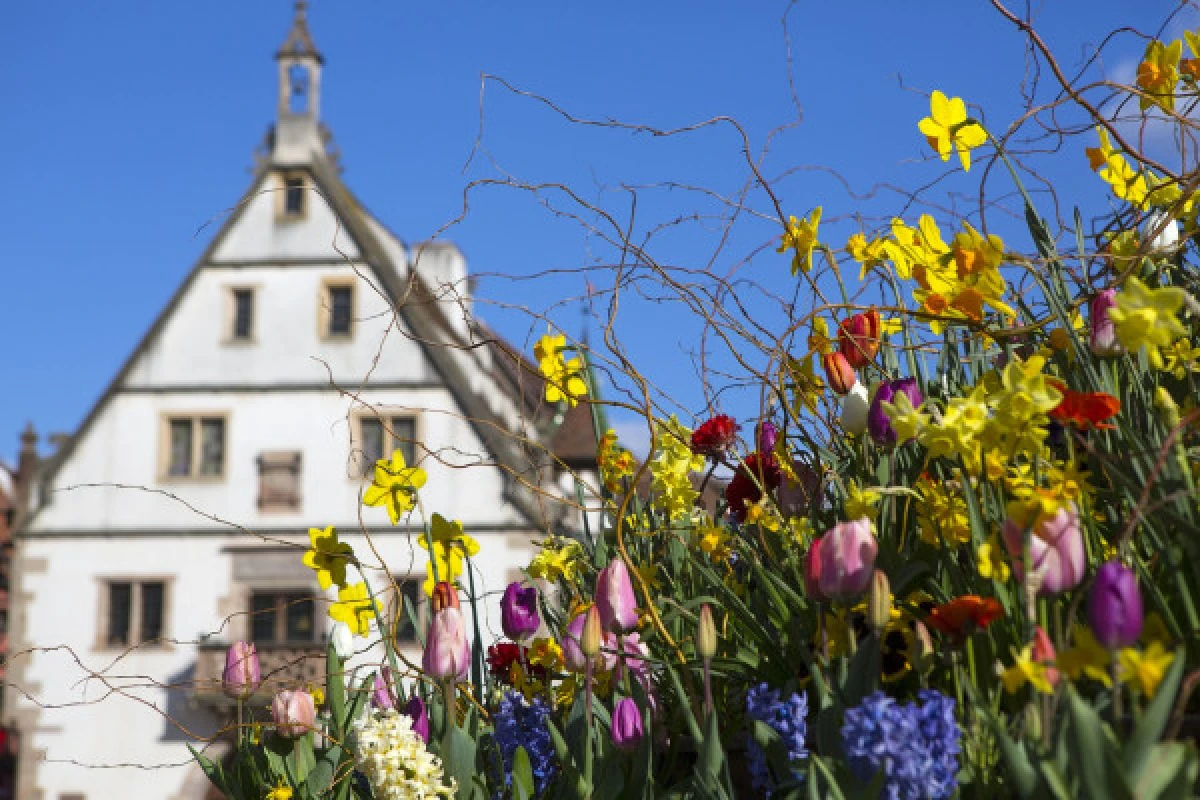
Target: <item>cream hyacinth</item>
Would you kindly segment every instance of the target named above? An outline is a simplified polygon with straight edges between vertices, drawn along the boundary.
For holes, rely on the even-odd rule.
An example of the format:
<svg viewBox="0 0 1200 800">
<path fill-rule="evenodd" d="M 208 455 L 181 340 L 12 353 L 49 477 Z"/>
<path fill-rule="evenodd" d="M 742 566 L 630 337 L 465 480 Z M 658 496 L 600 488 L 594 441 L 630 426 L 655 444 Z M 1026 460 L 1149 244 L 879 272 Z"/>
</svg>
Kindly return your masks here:
<svg viewBox="0 0 1200 800">
<path fill-rule="evenodd" d="M 453 798 L 456 789 L 454 780 L 445 780 L 440 759 L 427 750 L 424 743 L 411 727 L 411 718 L 392 709 L 371 711 L 367 717 L 356 725 L 357 737 L 356 766 L 367 778 L 377 800 L 420 800 L 426 798 Z"/>
</svg>

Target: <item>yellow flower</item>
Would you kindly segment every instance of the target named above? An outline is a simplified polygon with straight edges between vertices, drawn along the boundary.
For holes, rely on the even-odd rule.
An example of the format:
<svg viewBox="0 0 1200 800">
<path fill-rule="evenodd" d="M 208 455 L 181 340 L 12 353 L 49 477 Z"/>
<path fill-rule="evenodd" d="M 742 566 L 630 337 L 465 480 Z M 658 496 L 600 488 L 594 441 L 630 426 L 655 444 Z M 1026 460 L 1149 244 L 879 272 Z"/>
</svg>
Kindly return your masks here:
<svg viewBox="0 0 1200 800">
<path fill-rule="evenodd" d="M 822 317 L 816 316 L 812 318 L 811 332 L 807 342 L 810 349 L 820 355 L 830 354 L 835 348 L 835 344 L 829 333 L 828 321 Z"/>
<path fill-rule="evenodd" d="M 527 569 L 528 574 L 534 578 L 540 578 L 553 583 L 562 580 L 573 582 L 576 578 L 583 552 L 582 547 L 579 542 L 572 540 L 561 540 L 555 537 L 551 537 L 543 542 L 541 552 L 532 559 Z"/>
<path fill-rule="evenodd" d="M 1011 574 L 1010 566 L 1004 556 L 1004 550 L 997 536 L 993 534 L 989 539 L 977 548 L 977 566 L 980 576 L 986 579 L 994 579 L 999 582 L 1003 583 L 1008 581 Z"/>
<path fill-rule="evenodd" d="M 1100 140 L 1100 146 L 1095 148 L 1086 148 L 1085 153 L 1093 170 L 1098 170 L 1107 163 L 1107 159 L 1115 152 L 1111 144 L 1108 132 L 1104 128 L 1097 126 L 1096 130 Z"/>
<path fill-rule="evenodd" d="M 558 403 L 564 401 L 571 407 L 576 406 L 578 398 L 588 395 L 588 388 L 583 376 L 583 362 L 578 356 L 565 361 L 562 353 L 566 346 L 565 335 L 546 334 L 535 344 L 534 352 L 539 364 L 539 368 L 546 381 L 545 390 L 545 400 L 550 403 Z"/>
<path fill-rule="evenodd" d="M 892 220 L 892 237 L 884 241 L 883 247 L 888 257 L 892 262 L 898 277 L 906 280 L 913 277 L 914 268 L 919 265 L 926 268 L 937 266 L 951 251 L 945 242 L 934 218 L 928 214 L 919 217 L 917 229 L 907 226 L 902 219 L 896 218 Z"/>
<path fill-rule="evenodd" d="M 265 800 L 292 800 L 293 796 L 293 789 L 288 786 L 282 776 L 278 781 L 277 785 L 267 795 Z"/>
<path fill-rule="evenodd" d="M 690 444 L 692 431 L 678 421 L 674 414 L 665 422 L 655 421 L 656 444 L 657 448 L 649 466 L 652 477 L 653 505 L 666 512 L 671 519 L 679 519 L 691 513 L 699 493 L 692 483 L 690 473 L 702 470 L 705 464 L 705 458 L 692 452 Z"/>
<path fill-rule="evenodd" d="M 997 269 L 1004 260 L 1004 246 L 1000 237 L 990 233 L 986 238 L 968 223 L 964 223 L 965 230 L 955 235 L 952 245 L 953 258 L 960 278 L 988 270 Z"/>
<path fill-rule="evenodd" d="M 1073 682 L 1085 676 L 1097 681 L 1107 686 L 1111 685 L 1109 670 L 1111 662 L 1111 653 L 1096 641 L 1090 629 L 1082 625 L 1075 625 L 1073 635 L 1074 646 L 1059 653 L 1056 660 L 1056 666 L 1064 672 Z"/>
<path fill-rule="evenodd" d="M 337 533 L 332 525 L 323 529 L 309 528 L 311 547 L 303 556 L 304 565 L 314 570 L 321 589 L 326 590 L 333 584 L 343 586 L 346 581 L 346 568 L 348 560 L 353 559 L 353 548 L 348 544 L 339 542 Z"/>
<path fill-rule="evenodd" d="M 364 493 L 363 504 L 370 506 L 385 505 L 393 525 L 397 524 L 402 514 L 409 511 L 415 506 L 417 491 L 426 483 L 427 477 L 425 470 L 418 467 L 408 467 L 401 450 L 395 449 L 390 461 L 382 459 L 376 462 L 373 483 Z"/>
<path fill-rule="evenodd" d="M 1162 369 L 1165 365 L 1159 348 L 1172 344 L 1178 337 L 1186 335 L 1187 331 L 1176 315 L 1183 307 L 1185 300 L 1185 291 L 1177 287 L 1149 288 L 1135 276 L 1131 276 L 1116 296 L 1116 306 L 1110 310 L 1110 319 L 1115 323 L 1117 340 L 1130 352 L 1145 346 L 1150 363 L 1157 369 Z"/>
<path fill-rule="evenodd" d="M 1146 93 L 1139 98 L 1140 109 L 1144 111 L 1152 105 L 1157 105 L 1169 111 L 1174 110 L 1174 91 L 1179 80 L 1179 62 L 1182 52 L 1182 41 L 1174 40 L 1169 45 L 1154 39 L 1148 44 L 1143 61 L 1138 65 L 1136 83 Z"/>
<path fill-rule="evenodd" d="M 438 513 L 434 513 L 431 518 L 430 537 L 423 534 L 417 540 L 418 545 L 428 552 L 432 550 L 432 556 L 427 563 L 427 578 L 423 586 L 427 595 L 432 597 L 433 589 L 437 582 L 442 581 L 453 583 L 462 574 L 464 556 L 473 557 L 479 553 L 480 547 L 478 541 L 464 533 L 462 522 L 455 520 L 448 520 Z"/>
<path fill-rule="evenodd" d="M 1128 202 L 1138 208 L 1145 209 L 1148 191 L 1147 181 L 1140 171 L 1134 169 L 1121 153 L 1112 153 L 1107 157 L 1104 168 L 1099 171 L 1100 177 L 1109 183 L 1115 196 Z"/>
<path fill-rule="evenodd" d="M 795 276 L 801 268 L 806 273 L 812 269 L 812 252 L 817 245 L 818 228 L 822 214 L 822 207 L 818 206 L 811 213 L 809 217 L 801 220 L 791 216 L 777 252 L 782 253 L 789 249 L 795 250 L 790 271 Z"/>
<path fill-rule="evenodd" d="M 324 705 L 326 697 L 323 689 L 310 683 L 306 685 L 306 691 L 313 697 L 314 705 L 319 707 Z"/>
<path fill-rule="evenodd" d="M 847 497 L 844 506 L 844 515 L 847 520 L 856 520 L 865 517 L 874 520 L 878 514 L 877 505 L 882 496 L 878 491 L 869 487 L 860 488 L 856 480 L 849 480 L 846 487 Z"/>
<path fill-rule="evenodd" d="M 340 588 L 338 594 L 338 601 L 330 605 L 328 614 L 333 620 L 345 623 L 355 635 L 366 636 L 369 630 L 370 623 L 379 607 L 378 601 L 371 599 L 367 586 L 363 581 L 353 585 Z"/>
<path fill-rule="evenodd" d="M 793 411 L 798 415 L 805 409 L 811 412 L 816 413 L 818 401 L 826 387 L 823 378 L 814 371 L 814 358 L 810 355 L 801 359 L 787 358 L 787 386 L 791 394 Z"/>
<path fill-rule="evenodd" d="M 1188 373 L 1200 371 L 1200 348 L 1194 347 L 1188 339 L 1182 338 L 1174 343 L 1165 347 L 1163 351 L 1164 364 L 1162 369 L 1180 380 L 1184 379 Z"/>
<path fill-rule="evenodd" d="M 1175 656 L 1174 653 L 1166 651 L 1160 642 L 1151 643 L 1144 651 L 1132 647 L 1121 649 L 1118 655 L 1122 681 L 1129 684 L 1149 699 L 1153 698 Z"/>
<path fill-rule="evenodd" d="M 792 535 L 794 543 L 800 547 L 804 547 L 815 538 L 815 530 L 810 520 L 805 517 L 790 517 L 786 523 Z"/>
<path fill-rule="evenodd" d="M 881 402 L 880 406 L 888 417 L 897 436 L 896 440 L 898 444 L 902 444 L 920 435 L 929 421 L 929 416 L 920 412 L 923 405 L 914 408 L 907 393 L 903 392 L 897 392 L 892 402 Z"/>
<path fill-rule="evenodd" d="M 979 459 L 978 438 L 988 421 L 989 410 L 986 401 L 986 388 L 977 385 L 967 397 L 950 399 L 941 422 L 925 426 L 919 437 L 920 442 L 928 449 L 930 458 L 959 455 L 969 462 Z"/>
<path fill-rule="evenodd" d="M 528 658 L 531 665 L 541 667 L 550 672 L 554 673 L 561 672 L 564 667 L 563 652 L 561 647 L 553 638 L 540 637 L 535 639 L 529 647 Z"/>
<path fill-rule="evenodd" d="M 251 725 L 249 737 L 251 743 L 255 745 L 261 744 L 263 736 L 263 724 L 255 722 Z"/>
<path fill-rule="evenodd" d="M 846 251 L 853 259 L 861 264 L 859 280 L 862 281 L 873 268 L 883 263 L 887 258 L 887 249 L 884 239 L 876 238 L 868 241 L 863 233 L 855 233 L 849 237 L 846 247 Z"/>
<path fill-rule="evenodd" d="M 960 97 L 948 98 L 938 89 L 931 94 L 931 116 L 921 119 L 918 125 L 920 132 L 926 136 L 930 145 L 939 155 L 943 161 L 948 161 L 953 149 L 957 149 L 964 171 L 970 171 L 970 150 L 987 142 L 987 136 L 983 128 L 974 121 L 969 121 L 964 101 Z"/>
<path fill-rule="evenodd" d="M 598 463 L 605 488 L 611 493 L 615 494 L 621 492 L 623 488 L 622 479 L 633 476 L 636 466 L 636 460 L 631 452 L 618 444 L 618 437 L 614 430 L 609 429 L 602 437 L 598 449 Z"/>
<path fill-rule="evenodd" d="M 718 526 L 708 525 L 698 531 L 697 545 L 701 551 L 707 555 L 713 563 L 724 563 L 728 558 L 731 551 L 730 542 L 731 538 L 725 530 Z"/>
<path fill-rule="evenodd" d="M 1018 653 L 1014 653 L 1014 663 L 1001 673 L 1001 680 L 1007 692 L 1014 695 L 1028 682 L 1035 691 L 1049 694 L 1053 692 L 1053 687 L 1047 675 L 1047 666 L 1034 660 L 1032 656 L 1032 645 L 1027 645 Z"/>
<path fill-rule="evenodd" d="M 914 489 L 920 493 L 921 499 L 917 506 L 917 527 L 922 540 L 934 546 L 955 546 L 969 542 L 971 538 L 970 520 L 965 499 L 955 491 L 948 490 L 945 483 L 933 481 L 921 476 L 914 484 Z"/>
</svg>

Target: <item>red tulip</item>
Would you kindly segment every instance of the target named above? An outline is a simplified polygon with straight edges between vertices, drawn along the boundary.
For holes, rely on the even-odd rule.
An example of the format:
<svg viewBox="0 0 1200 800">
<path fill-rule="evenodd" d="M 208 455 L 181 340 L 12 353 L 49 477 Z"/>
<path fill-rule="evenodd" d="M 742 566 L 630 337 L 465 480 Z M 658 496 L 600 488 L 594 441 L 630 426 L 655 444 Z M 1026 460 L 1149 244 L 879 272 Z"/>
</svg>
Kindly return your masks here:
<svg viewBox="0 0 1200 800">
<path fill-rule="evenodd" d="M 825 372 L 828 385 L 839 395 L 846 395 L 857 381 L 855 371 L 845 356 L 841 352 L 835 351 L 830 353 L 822 355 L 821 361 Z"/>
<path fill-rule="evenodd" d="M 880 348 L 881 322 L 878 312 L 873 308 L 866 312 L 856 314 L 839 324 L 839 349 L 852 368 L 862 368 L 872 361 Z"/>
</svg>

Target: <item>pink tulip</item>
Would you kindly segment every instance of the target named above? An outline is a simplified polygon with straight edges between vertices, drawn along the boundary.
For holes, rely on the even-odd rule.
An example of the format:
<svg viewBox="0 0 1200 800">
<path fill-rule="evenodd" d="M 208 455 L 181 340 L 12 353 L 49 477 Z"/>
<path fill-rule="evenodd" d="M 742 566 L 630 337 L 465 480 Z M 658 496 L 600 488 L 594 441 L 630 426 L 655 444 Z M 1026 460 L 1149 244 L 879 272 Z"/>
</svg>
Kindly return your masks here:
<svg viewBox="0 0 1200 800">
<path fill-rule="evenodd" d="M 869 519 L 865 517 L 855 521 L 839 523 L 831 529 L 812 546 L 817 550 L 815 558 L 818 562 L 819 575 L 817 581 L 821 594 L 833 600 L 849 600 L 861 595 L 869 586 L 874 570 L 874 564 L 878 548 Z"/>
<path fill-rule="evenodd" d="M 256 690 L 261 682 L 260 665 L 255 645 L 242 641 L 232 643 L 227 653 L 222 683 L 224 693 L 231 698 L 245 700 Z"/>
<path fill-rule="evenodd" d="M 820 588 L 821 563 L 818 556 L 820 537 L 813 541 L 804 557 L 804 575 L 803 575 L 805 591 L 808 597 L 817 602 L 823 602 L 828 600 Z"/>
<path fill-rule="evenodd" d="M 391 685 L 391 672 L 389 667 L 385 666 L 382 669 L 382 674 L 376 673 L 374 680 L 374 686 L 371 699 L 374 706 L 380 709 L 391 709 L 395 708 L 395 699 L 392 692 Z"/>
<path fill-rule="evenodd" d="M 300 690 L 283 690 L 276 694 L 272 703 L 272 715 L 277 734 L 285 738 L 296 738 L 314 729 L 316 714 L 314 699 L 310 693 Z"/>
<path fill-rule="evenodd" d="M 1107 289 L 1102 291 L 1093 298 L 1090 308 L 1090 348 L 1095 355 L 1101 356 L 1118 355 L 1124 350 L 1116 338 L 1116 327 L 1109 315 L 1110 310 L 1116 306 L 1116 291 L 1112 289 Z"/>
<path fill-rule="evenodd" d="M 1054 664 L 1056 660 L 1056 651 L 1050 637 L 1040 625 L 1035 628 L 1031 654 L 1034 662 L 1041 664 Z M 1057 684 L 1060 675 L 1059 670 L 1052 666 L 1048 666 L 1046 670 L 1047 680 L 1053 685 Z"/>
<path fill-rule="evenodd" d="M 614 558 L 598 575 L 596 586 L 596 606 L 605 630 L 617 633 L 633 630 L 638 624 L 637 601 L 626 565 L 622 558 Z"/>
<path fill-rule="evenodd" d="M 423 669 L 430 676 L 441 679 L 465 679 L 469 668 L 471 659 L 470 643 L 467 636 L 465 623 L 460 609 L 453 606 L 448 606 L 435 613 L 430 628 L 422 663 Z"/>
<path fill-rule="evenodd" d="M 1038 593 L 1042 595 L 1054 595 L 1076 587 L 1083 579 L 1086 568 L 1086 558 L 1077 509 L 1072 505 L 1059 510 L 1034 528 L 1031 543 L 1031 553 L 1036 576 L 1040 577 Z M 1006 520 L 1003 530 L 1003 536 L 1006 547 L 1013 558 L 1013 566 L 1019 578 L 1024 579 L 1023 566 L 1024 548 L 1022 527 L 1012 520 Z"/>
<path fill-rule="evenodd" d="M 572 672 L 581 673 L 586 671 L 587 660 L 581 645 L 587 613 L 579 613 L 568 625 L 561 641 L 565 666 Z M 611 670 L 616 666 L 617 658 L 614 652 L 617 648 L 616 638 L 610 633 L 606 633 L 603 638 L 600 651 L 594 665 L 597 669 Z"/>
</svg>

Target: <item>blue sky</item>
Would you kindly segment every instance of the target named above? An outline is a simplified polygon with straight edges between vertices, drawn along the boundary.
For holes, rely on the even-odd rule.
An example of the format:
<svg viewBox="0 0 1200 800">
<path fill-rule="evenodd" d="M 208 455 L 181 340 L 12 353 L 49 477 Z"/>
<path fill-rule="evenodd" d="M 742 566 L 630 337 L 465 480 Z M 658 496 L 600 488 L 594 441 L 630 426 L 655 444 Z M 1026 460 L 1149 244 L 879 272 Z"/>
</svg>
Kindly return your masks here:
<svg viewBox="0 0 1200 800">
<path fill-rule="evenodd" d="M 729 196 L 749 179 L 740 140 L 726 124 L 671 138 L 571 125 L 544 106 L 489 83 L 483 93 L 482 148 L 467 165 L 481 131 L 481 73 L 547 97 L 578 116 L 672 128 L 723 115 L 739 120 L 757 153 L 770 130 L 795 120 L 781 20 L 789 5 L 775 2 L 439 3 L 342 3 L 314 0 L 310 14 L 313 36 L 326 57 L 322 114 L 342 150 L 346 181 L 373 212 L 409 242 L 428 238 L 461 212 L 464 188 L 471 179 L 509 175 L 521 181 L 568 184 L 585 200 L 627 220 L 630 194 L 621 186 L 659 186 L 639 191 L 636 230 L 699 214 L 652 237 L 653 251 L 664 263 L 732 271 L 781 293 L 788 290 L 787 260 L 767 246 L 779 226 L 747 214 L 723 251 L 715 249 L 721 227 L 702 217 L 718 209 L 711 199 L 671 184 L 702 185 Z M 0 405 L 0 457 L 12 460 L 20 428 L 31 418 L 42 433 L 73 430 L 183 278 L 248 179 L 252 155 L 274 113 L 276 71 L 272 55 L 288 28 L 292 4 L 284 0 L 210 0 L 204 3 L 116 0 L 99 3 L 9 0 L 0 34 L 0 146 L 8 157 L 0 200 L 0 240 L 4 246 L 0 331 L 7 359 Z M 950 172 L 932 159 L 915 126 L 934 87 L 981 105 L 989 124 L 1004 126 L 1019 109 L 1025 40 L 985 2 L 936 0 L 920 3 L 798 1 L 791 9 L 792 69 L 802 122 L 775 139 L 763 170 L 776 184 L 787 214 L 824 204 L 832 242 L 845 241 L 856 209 L 878 220 L 902 209 L 902 197 L 880 187 L 934 185 L 925 198 L 968 213 L 983 171 Z M 560 194 L 485 187 L 470 194 L 470 213 L 444 235 L 460 244 L 480 282 L 481 316 L 522 344 L 545 327 L 505 305 L 545 309 L 584 290 L 583 266 L 616 258 L 604 236 L 557 212 L 581 212 Z M 619 332 L 647 373 L 694 411 L 703 405 L 694 380 L 695 331 L 677 306 L 631 296 L 620 312 Z M 1106 32 L 1123 23 L 1153 33 L 1178 3 L 1105 1 L 1033 3 L 1039 29 L 1069 68 Z M 1079 153 L 1066 153 L 1053 173 L 1058 193 L 1084 205 L 1103 194 Z M 1129 34 L 1117 42 L 1102 66 L 1106 75 L 1129 76 L 1145 43 Z M 578 302 L 551 312 L 572 335 L 581 328 Z M 771 212 L 759 191 L 746 199 L 757 212 Z M 613 280 L 602 267 L 588 277 L 601 288 Z M 750 411 L 745 397 L 728 400 L 740 414 Z M 551 270 L 557 277 L 516 280 Z"/>
</svg>

